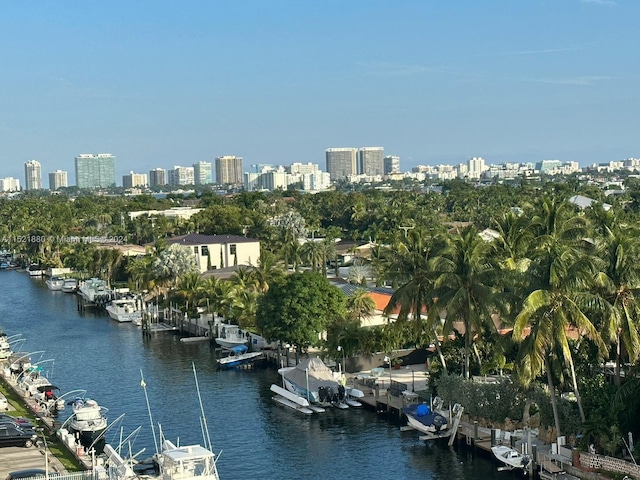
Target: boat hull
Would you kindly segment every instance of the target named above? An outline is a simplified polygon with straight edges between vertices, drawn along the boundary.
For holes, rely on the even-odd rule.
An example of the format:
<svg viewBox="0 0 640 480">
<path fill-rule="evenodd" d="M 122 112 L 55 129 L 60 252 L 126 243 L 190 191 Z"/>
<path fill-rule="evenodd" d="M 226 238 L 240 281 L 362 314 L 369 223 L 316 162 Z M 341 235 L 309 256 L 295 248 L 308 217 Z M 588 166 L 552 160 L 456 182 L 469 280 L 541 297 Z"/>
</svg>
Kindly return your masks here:
<svg viewBox="0 0 640 480">
<path fill-rule="evenodd" d="M 262 352 L 248 352 L 243 354 L 230 356 L 228 357 L 222 358 L 217 361 L 219 368 L 223 369 L 228 368 L 236 367 L 254 362 L 257 359 L 262 356 Z"/>
</svg>

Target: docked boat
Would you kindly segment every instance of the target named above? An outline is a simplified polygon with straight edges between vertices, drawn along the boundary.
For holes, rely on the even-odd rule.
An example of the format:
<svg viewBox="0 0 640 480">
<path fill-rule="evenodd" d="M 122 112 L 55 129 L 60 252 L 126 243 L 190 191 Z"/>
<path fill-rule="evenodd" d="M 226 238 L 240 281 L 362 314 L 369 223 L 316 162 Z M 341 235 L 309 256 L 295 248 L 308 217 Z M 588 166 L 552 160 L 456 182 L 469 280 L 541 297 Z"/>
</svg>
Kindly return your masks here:
<svg viewBox="0 0 640 480">
<path fill-rule="evenodd" d="M 139 301 L 133 298 L 127 298 L 125 299 L 116 299 L 111 301 L 106 307 L 106 309 L 112 319 L 122 323 L 128 322 L 132 322 L 137 325 L 141 323 L 142 313 L 139 307 Z"/>
<path fill-rule="evenodd" d="M 55 291 L 59 291 L 61 290 L 63 285 L 64 285 L 64 279 L 61 277 L 53 276 L 49 278 L 48 278 L 45 283 L 49 289 Z"/>
<path fill-rule="evenodd" d="M 77 398 L 72 403 L 73 412 L 65 423 L 66 427 L 71 434 L 77 436 L 79 442 L 83 447 L 88 448 L 93 445 L 97 453 L 101 453 L 102 449 L 104 445 L 100 445 L 101 442 L 95 443 L 108 426 L 106 414 L 108 410 L 98 405 L 96 401 L 91 399 Z"/>
<path fill-rule="evenodd" d="M 499 468 L 502 470 L 508 470 L 521 469 L 527 471 L 532 461 L 531 457 L 520 452 L 506 445 L 497 445 L 490 448 L 496 459 L 503 463 L 504 467 Z"/>
<path fill-rule="evenodd" d="M 216 343 L 222 347 L 227 349 L 231 349 L 236 346 L 245 345 L 249 340 L 249 333 L 242 331 L 238 325 L 224 324 L 220 323 L 218 327 L 219 336 L 215 338 Z"/>
<path fill-rule="evenodd" d="M 0 331 L 0 360 L 4 360 L 9 358 L 13 354 L 9 338 L 5 333 Z"/>
<path fill-rule="evenodd" d="M 282 376 L 284 386 L 286 390 L 308 401 L 311 407 L 316 406 L 324 407 L 333 406 L 344 409 L 349 407 L 347 401 L 346 390 L 342 381 L 344 377 L 328 368 L 320 358 L 315 357 L 307 359 L 294 367 L 286 367 L 279 369 L 278 373 Z M 355 389 L 351 389 L 353 396 L 359 396 Z"/>
<path fill-rule="evenodd" d="M 67 293 L 73 293 L 77 292 L 78 288 L 78 280 L 74 278 L 65 278 L 62 286 L 61 287 L 61 291 Z"/>
<path fill-rule="evenodd" d="M 449 436 L 451 432 L 449 422 L 445 416 L 432 409 L 426 404 L 422 403 L 420 404 L 411 404 L 402 408 L 402 412 L 406 415 L 408 425 L 417 430 L 423 433 L 440 437 Z"/>
<path fill-rule="evenodd" d="M 28 273 L 30 277 L 41 277 L 45 274 L 45 270 L 38 264 L 33 263 L 28 266 L 26 270 Z"/>
<path fill-rule="evenodd" d="M 218 367 L 222 369 L 236 367 L 252 363 L 263 355 L 262 351 L 256 352 L 248 352 L 248 347 L 244 345 L 240 345 L 230 349 L 228 355 L 217 360 Z"/>
<path fill-rule="evenodd" d="M 107 284 L 104 280 L 96 278 L 92 278 L 85 281 L 78 289 L 78 293 L 89 305 L 104 306 L 112 300 L 113 296 L 112 290 L 107 287 Z"/>
</svg>

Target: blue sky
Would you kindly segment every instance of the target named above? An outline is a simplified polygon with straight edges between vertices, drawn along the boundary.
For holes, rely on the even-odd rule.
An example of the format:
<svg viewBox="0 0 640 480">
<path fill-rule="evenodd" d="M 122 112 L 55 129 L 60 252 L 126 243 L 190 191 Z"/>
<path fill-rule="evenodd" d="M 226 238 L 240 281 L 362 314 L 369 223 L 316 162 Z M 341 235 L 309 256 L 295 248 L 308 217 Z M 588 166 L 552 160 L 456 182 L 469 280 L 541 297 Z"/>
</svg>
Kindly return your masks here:
<svg viewBox="0 0 640 480">
<path fill-rule="evenodd" d="M 640 3 L 636 0 L 388 0 L 323 0 L 81 1 L 0 0 L 0 177 L 13 176 L 24 182 L 24 162 L 33 158 L 41 162 L 44 176 L 55 169 L 69 170 L 69 183 L 75 183 L 73 158 L 80 153 L 111 153 L 117 156 L 117 181 L 127 171 L 145 172 L 156 167 L 186 166 L 221 155 L 241 155 L 247 171 L 251 164 L 313 162 L 324 168 L 324 150 L 329 147 L 385 146 L 385 153 L 400 156 L 402 171 L 418 164 L 459 163 L 480 155 L 490 163 L 552 159 L 579 161 L 583 165 L 640 156 L 638 127 L 640 107 Z"/>
</svg>

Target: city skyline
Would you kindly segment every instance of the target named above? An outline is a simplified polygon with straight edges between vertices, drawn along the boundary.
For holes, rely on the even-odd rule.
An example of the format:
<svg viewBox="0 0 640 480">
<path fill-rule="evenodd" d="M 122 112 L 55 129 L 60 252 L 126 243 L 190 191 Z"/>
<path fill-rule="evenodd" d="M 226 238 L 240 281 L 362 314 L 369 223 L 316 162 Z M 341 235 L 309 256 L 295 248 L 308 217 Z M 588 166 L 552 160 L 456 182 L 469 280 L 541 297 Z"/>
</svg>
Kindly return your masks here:
<svg viewBox="0 0 640 480">
<path fill-rule="evenodd" d="M 587 0 L 508 2 L 414 2 L 327 1 L 320 4 L 306 4 L 290 0 L 231 2 L 197 2 L 181 5 L 163 0 L 154 3 L 154 8 L 118 0 L 102 4 L 15 2 L 4 5 L 0 36 L 6 52 L 0 87 L 0 101 L 6 114 L 0 121 L 0 176 L 23 179 L 23 163 L 34 158 L 42 165 L 42 172 L 73 171 L 74 156 L 82 152 L 111 152 L 118 158 L 116 179 L 132 171 L 146 173 L 159 166 L 190 165 L 228 155 L 242 156 L 247 164 L 324 163 L 326 148 L 383 144 L 387 153 L 400 157 L 404 172 L 417 165 L 458 164 L 479 156 L 489 163 L 536 162 L 547 159 L 579 162 L 581 166 L 640 156 L 640 146 L 634 130 L 640 98 L 635 86 L 639 68 L 636 61 L 640 35 L 635 26 L 640 4 L 629 0 Z"/>
</svg>

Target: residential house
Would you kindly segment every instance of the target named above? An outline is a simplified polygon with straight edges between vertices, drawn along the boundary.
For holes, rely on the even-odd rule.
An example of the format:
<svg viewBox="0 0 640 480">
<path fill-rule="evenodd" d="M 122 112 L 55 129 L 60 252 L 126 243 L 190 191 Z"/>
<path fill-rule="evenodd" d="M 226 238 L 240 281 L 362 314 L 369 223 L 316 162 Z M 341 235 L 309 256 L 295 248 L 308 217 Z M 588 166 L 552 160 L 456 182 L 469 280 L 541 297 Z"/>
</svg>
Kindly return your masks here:
<svg viewBox="0 0 640 480">
<path fill-rule="evenodd" d="M 203 273 L 209 270 L 241 265 L 257 265 L 260 254 L 260 240 L 234 235 L 205 235 L 192 233 L 186 235 L 173 237 L 167 240 L 167 244 L 179 244 L 189 248 L 195 256 L 199 271 Z"/>
</svg>

